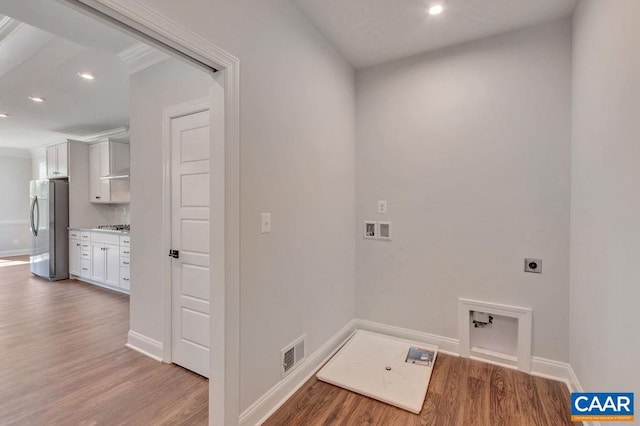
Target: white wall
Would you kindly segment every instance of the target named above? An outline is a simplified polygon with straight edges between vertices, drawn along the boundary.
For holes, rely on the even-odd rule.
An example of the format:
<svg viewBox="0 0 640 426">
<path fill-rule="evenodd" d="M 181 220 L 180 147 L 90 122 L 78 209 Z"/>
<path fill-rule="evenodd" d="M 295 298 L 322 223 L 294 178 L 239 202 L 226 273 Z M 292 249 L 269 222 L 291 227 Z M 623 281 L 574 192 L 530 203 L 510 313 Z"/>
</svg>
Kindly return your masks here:
<svg viewBox="0 0 640 426">
<path fill-rule="evenodd" d="M 46 179 L 46 147 L 40 147 L 36 148 L 30 149 L 32 163 L 31 172 L 31 179 L 33 180 Z"/>
<path fill-rule="evenodd" d="M 241 325 L 240 367 L 241 371 L 241 410 L 245 409 L 280 380 L 280 349 L 306 332 L 308 354 L 313 352 L 354 317 L 354 78 L 352 68 L 288 0 L 202 1 L 189 7 L 171 0 L 142 0 L 146 4 L 240 58 L 241 167 L 240 199 L 241 219 Z M 268 235 L 260 234 L 260 212 L 272 212 L 273 232 Z M 132 203 L 132 227 L 136 222 L 135 198 Z"/>
<path fill-rule="evenodd" d="M 0 197 L 1 201 L 0 212 L 0 256 L 19 254 L 25 254 L 30 247 L 29 216 L 29 184 L 31 176 L 31 159 L 28 151 L 16 150 L 0 148 Z M 18 240 L 18 244 L 14 244 L 14 240 Z"/>
<path fill-rule="evenodd" d="M 163 282 L 164 278 L 162 266 L 167 254 L 164 250 L 162 239 L 162 213 L 164 208 L 162 194 L 163 173 L 162 126 L 163 108 L 208 96 L 211 77 L 204 72 L 175 59 L 169 59 L 132 75 L 130 83 L 130 142 L 131 176 L 130 180 L 131 198 L 130 208 L 132 245 L 131 256 L 130 329 L 135 332 L 159 342 L 163 341 L 164 319 Z"/>
<path fill-rule="evenodd" d="M 533 308 L 533 355 L 568 362 L 570 131 L 571 21 L 565 19 L 358 71 L 357 80 L 356 198 L 357 202 L 356 313 L 357 317 L 457 339 L 457 299 L 461 297 Z M 389 242 L 362 239 L 362 220 L 391 220 L 393 240 Z M 543 274 L 523 273 L 524 257 L 543 258 Z M 388 200 L 388 214 L 377 214 L 377 200 Z"/>
<path fill-rule="evenodd" d="M 638 301 L 640 297 L 640 275 L 638 267 L 640 256 L 640 200 L 638 189 L 640 184 L 640 27 L 637 20 L 640 15 L 640 2 L 633 0 L 604 1 L 581 0 L 574 16 L 572 158 L 571 279 L 571 364 L 587 392 L 611 391 L 640 393 L 640 340 L 637 328 Z"/>
</svg>

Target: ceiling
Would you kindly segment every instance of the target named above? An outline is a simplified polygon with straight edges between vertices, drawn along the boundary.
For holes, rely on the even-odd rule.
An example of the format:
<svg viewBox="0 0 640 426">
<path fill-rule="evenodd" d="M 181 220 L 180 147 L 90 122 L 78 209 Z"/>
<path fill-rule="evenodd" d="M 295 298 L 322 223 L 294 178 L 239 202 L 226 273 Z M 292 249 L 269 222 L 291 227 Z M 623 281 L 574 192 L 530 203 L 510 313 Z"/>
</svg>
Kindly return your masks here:
<svg viewBox="0 0 640 426">
<path fill-rule="evenodd" d="M 292 0 L 307 17 L 337 48 L 355 67 L 363 67 L 382 63 L 471 40 L 570 15 L 579 0 L 436 0 L 445 7 L 443 14 L 430 17 L 426 8 L 436 1 L 422 0 Z"/>
<path fill-rule="evenodd" d="M 92 135 L 128 126 L 129 116 L 129 65 L 117 55 L 140 45 L 139 41 L 113 28 L 98 22 L 55 1 L 47 0 L 0 0 L 0 25 L 0 113 L 9 113 L 9 118 L 0 118 L 0 147 L 30 149 L 50 144 L 69 138 L 82 140 Z M 78 75 L 79 71 L 89 71 L 96 75 L 93 81 L 82 80 Z M 38 96 L 47 99 L 42 103 L 34 103 L 28 96 Z M 28 21 L 30 25 L 19 21 Z"/>
</svg>

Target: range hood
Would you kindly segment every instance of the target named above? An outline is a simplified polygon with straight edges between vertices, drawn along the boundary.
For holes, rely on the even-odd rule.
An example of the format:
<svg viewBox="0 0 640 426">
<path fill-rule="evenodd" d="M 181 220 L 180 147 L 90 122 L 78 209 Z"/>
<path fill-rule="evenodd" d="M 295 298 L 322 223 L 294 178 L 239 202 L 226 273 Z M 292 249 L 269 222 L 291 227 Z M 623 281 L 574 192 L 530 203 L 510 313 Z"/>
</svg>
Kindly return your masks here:
<svg viewBox="0 0 640 426">
<path fill-rule="evenodd" d="M 126 168 L 110 174 L 103 176 L 100 177 L 101 180 L 123 179 L 128 179 L 130 176 L 130 169 Z"/>
</svg>

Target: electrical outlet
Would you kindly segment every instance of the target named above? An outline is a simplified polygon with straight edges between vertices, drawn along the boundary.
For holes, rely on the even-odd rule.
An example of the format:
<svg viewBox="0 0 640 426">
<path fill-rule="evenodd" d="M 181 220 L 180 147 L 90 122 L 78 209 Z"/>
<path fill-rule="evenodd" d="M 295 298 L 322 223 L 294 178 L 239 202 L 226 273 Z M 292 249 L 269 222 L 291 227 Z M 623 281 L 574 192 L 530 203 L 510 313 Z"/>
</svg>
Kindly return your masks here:
<svg viewBox="0 0 640 426">
<path fill-rule="evenodd" d="M 13 239 L 12 243 L 14 244 L 12 245 L 19 245 L 20 243 L 19 239 Z"/>
<path fill-rule="evenodd" d="M 525 272 L 536 273 L 541 273 L 542 271 L 542 260 L 540 259 L 529 258 L 525 258 L 525 262 L 524 260 L 525 266 L 524 270 Z"/>
<path fill-rule="evenodd" d="M 386 214 L 387 212 L 387 201 L 385 200 L 379 200 L 378 203 L 378 213 L 382 214 Z"/>
</svg>

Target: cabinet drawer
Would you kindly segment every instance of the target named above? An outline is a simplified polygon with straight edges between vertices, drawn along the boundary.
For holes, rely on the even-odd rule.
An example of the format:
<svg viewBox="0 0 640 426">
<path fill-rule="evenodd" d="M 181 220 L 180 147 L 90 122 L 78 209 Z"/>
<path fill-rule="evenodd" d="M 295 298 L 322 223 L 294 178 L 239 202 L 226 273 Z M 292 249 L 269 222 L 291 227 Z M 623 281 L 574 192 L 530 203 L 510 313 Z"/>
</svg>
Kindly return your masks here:
<svg viewBox="0 0 640 426">
<path fill-rule="evenodd" d="M 90 251 L 90 243 L 88 242 L 83 241 L 79 244 L 81 244 L 81 249 L 84 250 Z"/>
<path fill-rule="evenodd" d="M 84 241 L 89 241 L 91 238 L 91 233 L 89 232 L 81 231 L 80 234 L 80 239 Z"/>
<path fill-rule="evenodd" d="M 115 245 L 119 245 L 119 236 L 115 234 L 103 233 L 98 232 L 94 232 L 91 236 L 92 243 L 101 243 Z"/>
<path fill-rule="evenodd" d="M 124 236 L 120 236 L 120 240 L 119 242 L 121 246 L 130 247 L 130 236 L 128 235 Z"/>
<path fill-rule="evenodd" d="M 130 266 L 130 258 L 128 257 L 121 257 L 120 260 L 120 266 L 122 267 L 129 268 Z"/>
<path fill-rule="evenodd" d="M 81 250 L 81 259 L 85 260 L 89 260 L 91 259 L 91 255 L 90 251 Z"/>
<path fill-rule="evenodd" d="M 72 230 L 70 230 L 69 233 L 69 239 L 80 239 L 80 231 Z"/>
<path fill-rule="evenodd" d="M 130 288 L 130 270 L 129 268 L 121 267 L 120 270 L 120 287 L 123 289 L 129 290 Z"/>
<path fill-rule="evenodd" d="M 90 278 L 90 271 L 91 265 L 90 260 L 88 260 L 82 259 L 80 263 L 81 267 L 80 274 L 81 277 L 86 278 Z"/>
<path fill-rule="evenodd" d="M 121 246 L 120 249 L 120 256 L 123 257 L 130 257 L 130 247 L 126 246 L 128 247 Z"/>
</svg>

